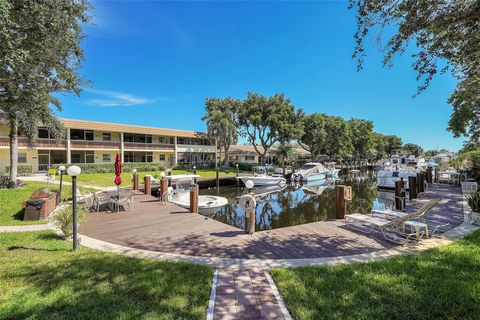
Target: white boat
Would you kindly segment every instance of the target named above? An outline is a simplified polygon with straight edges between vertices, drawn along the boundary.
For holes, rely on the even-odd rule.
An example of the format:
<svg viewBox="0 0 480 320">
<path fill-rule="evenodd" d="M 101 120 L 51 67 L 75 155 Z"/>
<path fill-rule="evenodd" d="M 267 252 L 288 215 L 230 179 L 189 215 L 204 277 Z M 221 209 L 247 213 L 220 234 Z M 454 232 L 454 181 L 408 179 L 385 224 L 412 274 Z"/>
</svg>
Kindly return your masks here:
<svg viewBox="0 0 480 320">
<path fill-rule="evenodd" d="M 386 168 L 385 170 L 381 170 L 377 172 L 377 187 L 382 188 L 395 188 L 395 181 L 399 181 L 403 178 L 405 189 L 409 189 L 408 181 L 408 177 L 414 177 L 418 176 L 417 175 L 418 170 L 411 167 L 400 166 L 396 166 L 393 168 Z"/>
<path fill-rule="evenodd" d="M 263 186 L 282 185 L 286 185 L 286 179 L 281 176 L 273 176 L 268 174 L 268 170 L 272 167 L 268 166 L 259 166 L 254 168 L 254 175 L 249 175 L 238 177 L 238 179 L 241 179 L 244 184 L 250 179 L 254 184 L 254 186 Z"/>
<path fill-rule="evenodd" d="M 318 180 L 322 180 L 326 179 L 328 174 L 328 170 L 320 163 L 309 162 L 311 163 L 306 163 L 302 165 L 300 169 L 293 173 L 291 177 L 293 181 L 301 181 L 305 182 Z"/>
<path fill-rule="evenodd" d="M 342 170 L 340 169 L 335 168 L 335 162 L 327 162 L 326 165 L 326 169 L 328 170 L 327 175 L 328 177 L 337 178 L 338 178 L 339 172 Z"/>
<path fill-rule="evenodd" d="M 165 176 L 165 178 L 171 180 L 172 184 L 168 191 L 167 200 L 183 208 L 190 208 L 190 187 L 196 178 L 200 177 L 199 175 L 187 174 L 183 174 L 181 175 L 177 175 Z M 209 195 L 198 195 L 197 203 L 199 212 L 202 213 L 214 213 L 219 209 L 228 205 L 228 198 Z"/>
<path fill-rule="evenodd" d="M 306 192 L 316 195 L 321 195 L 325 190 L 331 188 L 329 189 L 334 188 L 335 184 L 335 180 L 333 179 L 329 179 L 325 180 L 319 180 L 306 183 L 302 185 L 302 189 Z"/>
</svg>

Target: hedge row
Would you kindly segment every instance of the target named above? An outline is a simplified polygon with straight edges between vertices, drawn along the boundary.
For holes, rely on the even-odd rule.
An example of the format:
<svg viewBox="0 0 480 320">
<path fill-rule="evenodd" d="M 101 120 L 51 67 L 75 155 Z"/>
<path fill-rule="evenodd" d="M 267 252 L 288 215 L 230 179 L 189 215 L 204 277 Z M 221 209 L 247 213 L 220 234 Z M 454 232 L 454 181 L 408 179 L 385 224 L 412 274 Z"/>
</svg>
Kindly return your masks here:
<svg viewBox="0 0 480 320">
<path fill-rule="evenodd" d="M 115 168 L 113 163 L 83 163 L 81 164 L 73 164 L 80 167 L 83 173 L 87 174 L 92 173 L 115 173 Z M 142 163 L 137 162 L 133 163 L 122 163 L 122 172 L 131 172 L 134 168 L 139 172 L 156 171 L 160 171 L 165 170 L 162 164 L 158 163 Z M 58 170 L 58 167 L 62 164 L 58 164 L 53 167 Z M 71 165 L 63 165 L 67 167 Z"/>
<path fill-rule="evenodd" d="M 24 164 L 21 164 L 17 165 L 17 176 L 28 176 L 33 174 L 33 167 L 32 165 Z M 10 166 L 5 166 L 5 173 L 8 174 L 10 173 Z"/>
</svg>

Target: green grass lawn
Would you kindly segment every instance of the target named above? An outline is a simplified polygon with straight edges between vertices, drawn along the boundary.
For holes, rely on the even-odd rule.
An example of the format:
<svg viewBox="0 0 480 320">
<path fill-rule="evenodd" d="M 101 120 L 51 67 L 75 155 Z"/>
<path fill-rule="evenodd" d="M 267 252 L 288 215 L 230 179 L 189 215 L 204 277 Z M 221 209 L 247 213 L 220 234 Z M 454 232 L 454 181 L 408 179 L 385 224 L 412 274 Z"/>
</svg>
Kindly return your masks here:
<svg viewBox="0 0 480 320">
<path fill-rule="evenodd" d="M 77 180 L 80 185 L 90 185 L 95 186 L 106 187 L 115 186 L 114 181 L 115 175 L 112 173 L 97 173 L 93 174 L 82 174 L 78 176 Z M 216 172 L 212 170 L 197 170 L 197 174 L 203 177 L 216 177 Z M 122 174 L 123 186 L 131 186 L 131 172 L 123 172 Z M 143 179 L 145 175 L 160 176 L 160 173 L 165 171 L 154 171 L 152 172 L 139 172 L 139 182 L 143 184 Z M 191 174 L 191 171 L 181 170 L 173 170 L 172 173 L 175 174 Z M 235 171 L 229 171 L 227 172 L 221 172 L 219 176 L 235 176 Z M 63 177 L 67 182 L 71 182 L 71 178 L 68 176 Z M 57 181 L 59 178 L 57 175 Z"/>
<path fill-rule="evenodd" d="M 86 248 L 82 248 L 76 252 L 71 252 L 71 243 L 60 240 L 51 231 L 45 232 L 11 233 L 0 233 L 0 319 L 204 319 L 210 291 L 212 270 L 207 267 L 187 264 L 136 259 L 113 254 L 104 253 Z"/>
<path fill-rule="evenodd" d="M 14 189 L 0 189 L 0 225 L 13 225 L 36 224 L 42 224 L 46 221 L 23 221 L 22 204 L 23 200 L 29 198 L 31 194 L 39 188 L 47 187 L 47 183 L 39 182 L 25 182 L 24 186 Z M 62 196 L 63 200 L 70 200 L 71 198 L 72 190 L 70 186 L 63 185 Z M 58 185 L 50 184 L 50 190 L 58 190 Z"/>
<path fill-rule="evenodd" d="M 307 267 L 295 269 L 276 269 L 271 272 L 294 319 L 465 319 L 479 319 L 480 313 L 480 230 L 453 244 L 415 255 L 364 264 L 358 264 L 330 267 Z"/>
</svg>

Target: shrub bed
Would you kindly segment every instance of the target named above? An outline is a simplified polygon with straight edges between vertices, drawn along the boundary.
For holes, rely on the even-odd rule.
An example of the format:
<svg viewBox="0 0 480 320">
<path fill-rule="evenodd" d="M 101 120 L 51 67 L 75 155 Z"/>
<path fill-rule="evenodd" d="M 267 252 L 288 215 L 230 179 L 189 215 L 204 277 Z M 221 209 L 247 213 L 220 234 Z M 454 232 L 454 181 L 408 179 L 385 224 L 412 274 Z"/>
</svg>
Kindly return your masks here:
<svg viewBox="0 0 480 320">
<path fill-rule="evenodd" d="M 83 174 L 102 173 L 115 173 L 115 168 L 113 163 L 89 163 L 87 164 L 73 164 L 80 167 Z M 159 163 L 141 163 L 135 162 L 137 163 L 122 163 L 122 172 L 130 172 L 135 168 L 137 172 L 160 171 L 164 170 L 164 166 Z M 55 165 L 55 169 L 59 170 L 58 169 L 61 164 Z M 70 165 L 64 165 L 67 167 Z"/>
<path fill-rule="evenodd" d="M 33 174 L 33 169 L 32 165 L 23 164 L 19 164 L 17 167 L 17 176 L 27 176 Z M 5 173 L 8 174 L 10 173 L 10 166 L 5 166 Z"/>
</svg>

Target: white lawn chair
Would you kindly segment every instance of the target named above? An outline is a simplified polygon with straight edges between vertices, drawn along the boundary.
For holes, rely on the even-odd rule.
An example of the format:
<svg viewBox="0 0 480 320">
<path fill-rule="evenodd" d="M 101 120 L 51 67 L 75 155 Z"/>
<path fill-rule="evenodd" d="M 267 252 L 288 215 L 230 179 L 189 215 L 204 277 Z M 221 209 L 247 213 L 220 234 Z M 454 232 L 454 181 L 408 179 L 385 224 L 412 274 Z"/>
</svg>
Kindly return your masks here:
<svg viewBox="0 0 480 320">
<path fill-rule="evenodd" d="M 422 216 L 436 205 L 441 199 L 434 199 L 429 201 L 418 210 L 411 213 L 406 213 L 400 212 L 396 213 L 397 216 L 390 215 L 394 218 L 390 219 L 382 217 L 365 214 L 356 213 L 345 216 L 345 222 L 351 226 L 357 224 L 369 227 L 369 228 L 366 234 L 371 234 L 374 229 L 378 228 L 386 240 L 399 243 L 398 241 L 387 236 L 385 232 L 389 230 L 394 230 L 402 233 L 402 235 L 406 237 L 407 241 L 412 239 L 414 235 L 416 241 L 420 240 L 426 234 L 428 237 L 428 228 L 420 232 L 418 226 L 415 226 L 415 232 L 413 233 L 405 234 L 405 223 L 418 218 Z M 362 230 L 357 229 L 358 231 L 363 232 Z M 434 230 L 438 229 L 438 227 Z"/>
</svg>

